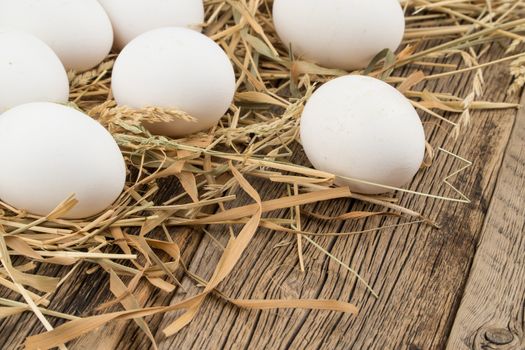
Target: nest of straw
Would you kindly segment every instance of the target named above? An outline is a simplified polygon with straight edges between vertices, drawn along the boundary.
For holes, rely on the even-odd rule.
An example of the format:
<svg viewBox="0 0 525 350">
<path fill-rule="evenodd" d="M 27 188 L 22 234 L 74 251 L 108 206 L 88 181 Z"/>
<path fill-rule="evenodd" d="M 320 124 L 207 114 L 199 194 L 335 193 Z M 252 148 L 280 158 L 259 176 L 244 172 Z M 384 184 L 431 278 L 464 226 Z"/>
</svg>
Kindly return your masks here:
<svg viewBox="0 0 525 350">
<path fill-rule="evenodd" d="M 356 313 L 357 309 L 352 304 L 335 300 L 235 300 L 220 292 L 219 285 L 229 274 L 259 228 L 264 227 L 296 238 L 299 261 L 303 268 L 302 245 L 313 244 L 354 274 L 352 268 L 333 257 L 314 241 L 317 233 L 301 230 L 301 215 L 310 215 L 322 220 L 349 220 L 380 215 L 396 215 L 406 218 L 406 223 L 435 224 L 414 211 L 396 204 L 399 195 L 425 196 L 468 203 L 468 199 L 458 190 L 454 198 L 402 189 L 389 196 L 368 196 L 351 193 L 349 189 L 333 186 L 334 175 L 313 169 L 308 165 L 295 162 L 294 152 L 300 149 L 298 130 L 303 106 L 317 85 L 348 72 L 319 66 L 295 56 L 279 41 L 271 20 L 271 0 L 207 0 L 204 32 L 222 46 L 234 65 L 237 77 L 237 93 L 229 111 L 214 129 L 182 139 L 173 139 L 151 135 L 141 124 L 146 121 L 167 121 L 178 117 L 189 121 L 192 117 L 180 111 L 152 107 L 139 110 L 116 106 L 111 94 L 111 70 L 116 55 L 111 55 L 95 69 L 79 74 L 70 72 L 71 104 L 98 120 L 110 131 L 121 148 L 129 169 L 125 191 L 108 211 L 87 220 L 65 220 L 60 217 L 76 203 L 74 197 L 68 198 L 46 217 L 36 217 L 0 202 L 0 286 L 11 291 L 11 299 L 0 299 L 0 318 L 30 311 L 43 323 L 47 332 L 27 338 L 25 345 L 31 349 L 59 346 L 108 322 L 119 319 L 134 320 L 156 346 L 152 333 L 142 317 L 174 310 L 184 310 L 183 315 L 162 331 L 168 337 L 192 321 L 204 299 L 211 294 L 243 308 L 314 308 Z M 514 104 L 479 101 L 484 85 L 482 67 L 508 61 L 515 81 L 511 88 L 516 91 L 525 84 L 525 56 L 520 51 L 525 25 L 525 4 L 515 0 L 403 0 L 408 28 L 399 53 L 380 52 L 366 70 L 349 73 L 366 74 L 385 80 L 403 92 L 420 111 L 427 131 L 447 132 L 450 138 L 457 138 L 468 124 L 471 111 L 475 109 L 517 108 Z M 47 309 L 54 292 L 77 273 L 81 264 L 91 264 L 90 273 L 109 273 L 109 289 L 116 297 L 106 305 L 93 305 L 93 316 L 81 318 Z M 205 280 L 187 270 L 174 237 L 182 226 L 204 231 L 207 225 L 230 225 L 229 241 L 211 279 Z M 173 305 L 143 308 L 133 294 L 139 283 L 147 283 L 168 293 L 178 293 L 180 271 L 201 287 L 201 292 Z M 302 205 L 337 198 L 352 198 L 375 204 L 379 210 L 372 212 L 351 212 L 335 218 L 301 210 Z M 419 82 L 456 75 L 472 76 L 470 92 L 464 96 L 418 89 Z M 255 178 L 282 184 L 283 193 L 273 193 L 271 199 L 263 200 L 250 183 Z M 49 277 L 31 273 L 37 264 L 66 266 L 59 277 Z M 500 43 L 507 46 L 506 56 L 492 62 L 479 62 L 491 46 Z M 431 167 L 434 155 L 440 151 L 462 160 L 467 168 L 470 163 L 456 155 L 428 144 L 425 167 Z M 280 209 L 289 210 L 289 219 L 269 218 L 264 213 Z M 169 199 L 164 195 L 166 178 L 179 180 Z M 240 193 L 250 196 L 252 204 L 239 206 L 236 197 Z M 460 57 L 460 65 L 444 64 L 442 60 L 451 56 Z M 108 312 L 108 307 L 120 304 L 123 311 Z M 53 328 L 56 318 L 60 326 Z M 375 294 L 366 282 L 358 277 Z"/>
</svg>

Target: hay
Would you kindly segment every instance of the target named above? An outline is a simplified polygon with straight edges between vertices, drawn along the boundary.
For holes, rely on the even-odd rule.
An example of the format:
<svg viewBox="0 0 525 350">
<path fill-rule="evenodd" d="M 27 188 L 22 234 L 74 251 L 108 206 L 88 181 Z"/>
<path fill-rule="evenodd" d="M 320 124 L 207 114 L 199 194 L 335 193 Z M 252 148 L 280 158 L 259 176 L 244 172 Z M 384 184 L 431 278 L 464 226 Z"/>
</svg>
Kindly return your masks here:
<svg viewBox="0 0 525 350">
<path fill-rule="evenodd" d="M 139 110 L 116 106 L 110 93 L 111 69 L 116 55 L 111 55 L 97 68 L 81 74 L 70 73 L 71 104 L 97 119 L 111 132 L 121 148 L 130 171 L 125 191 L 111 208 L 96 217 L 84 220 L 64 220 L 59 217 L 76 203 L 74 198 L 68 198 L 46 217 L 37 217 L 0 203 L 0 285 L 18 293 L 24 301 L 0 299 L 0 317 L 7 317 L 31 310 L 46 327 L 48 332 L 28 338 L 26 346 L 31 349 L 59 346 L 108 322 L 118 319 L 133 319 L 155 344 L 151 331 L 141 317 L 184 308 L 185 313 L 163 331 L 167 335 L 174 334 L 192 320 L 204 299 L 211 293 L 240 307 L 261 309 L 291 307 L 325 309 L 347 312 L 358 312 L 352 304 L 329 300 L 231 300 L 216 288 L 229 274 L 260 226 L 296 237 L 300 264 L 304 270 L 303 240 L 321 250 L 349 271 L 354 271 L 315 243 L 312 238 L 321 234 L 301 230 L 301 216 L 311 215 L 321 220 L 349 220 L 378 215 L 397 215 L 407 218 L 403 225 L 417 223 L 434 224 L 413 210 L 399 206 L 390 198 L 353 194 L 346 188 L 333 188 L 334 175 L 292 162 L 293 147 L 298 141 L 298 129 L 303 105 L 317 85 L 348 72 L 323 67 L 296 58 L 279 42 L 272 24 L 269 0 L 207 0 L 205 33 L 221 45 L 235 66 L 238 91 L 228 113 L 213 130 L 183 139 L 172 139 L 150 135 L 141 125 L 146 121 L 164 121 L 180 118 L 190 121 L 192 117 L 183 112 L 152 107 Z M 479 101 L 484 86 L 483 67 L 511 60 L 512 74 L 517 78 L 511 89 L 520 89 L 525 82 L 523 66 L 525 54 L 519 52 L 525 27 L 525 4 L 520 1 L 498 0 L 460 0 L 452 1 L 404 0 L 407 28 L 402 50 L 396 55 L 387 51 L 380 53 L 366 70 L 353 72 L 378 77 L 397 87 L 440 129 L 457 139 L 468 124 L 470 111 L 477 109 L 517 108 L 515 104 Z M 190 226 L 204 230 L 208 224 L 243 225 L 239 234 L 232 234 L 211 280 L 205 281 L 186 270 L 186 275 L 203 287 L 202 292 L 175 305 L 143 308 L 132 293 L 140 282 L 171 293 L 180 285 L 174 273 L 184 269 L 180 250 L 170 237 L 169 227 Z M 74 276 L 82 262 L 98 267 L 110 275 L 110 290 L 116 298 L 105 306 L 92 305 L 95 313 L 119 302 L 126 311 L 99 314 L 88 318 L 80 318 L 46 309 L 54 292 Z M 336 198 L 355 198 L 383 207 L 377 212 L 350 213 L 334 218 L 300 210 L 302 205 Z M 470 92 L 463 97 L 417 90 L 419 82 L 473 72 Z M 453 198 L 401 189 L 397 192 L 463 202 L 469 200 L 447 180 L 470 165 L 468 161 L 444 150 L 435 150 L 428 144 L 425 166 L 430 167 L 437 151 L 459 159 L 466 165 L 444 180 L 458 195 Z M 246 179 L 255 178 L 284 184 L 286 192 L 274 194 L 275 199 L 264 201 Z M 154 201 L 160 190 L 159 178 L 177 177 L 183 190 L 164 202 Z M 58 279 L 29 273 L 35 266 L 34 262 L 69 266 L 69 271 Z M 508 45 L 507 56 L 492 62 L 479 63 L 492 44 L 501 43 Z M 237 207 L 233 193 L 242 189 L 254 200 L 252 205 Z M 290 219 L 264 218 L 263 213 L 280 209 L 289 209 Z M 54 330 L 47 317 L 57 317 L 70 320 Z M 460 57 L 460 66 L 442 63 L 443 59 L 452 56 Z M 30 261 L 16 266 L 12 264 L 11 257 L 20 255 Z M 151 238 L 154 232 L 166 232 L 165 240 Z M 349 235 L 364 232 L 336 232 L 322 235 Z M 439 72 L 428 75 L 430 69 Z"/>
</svg>

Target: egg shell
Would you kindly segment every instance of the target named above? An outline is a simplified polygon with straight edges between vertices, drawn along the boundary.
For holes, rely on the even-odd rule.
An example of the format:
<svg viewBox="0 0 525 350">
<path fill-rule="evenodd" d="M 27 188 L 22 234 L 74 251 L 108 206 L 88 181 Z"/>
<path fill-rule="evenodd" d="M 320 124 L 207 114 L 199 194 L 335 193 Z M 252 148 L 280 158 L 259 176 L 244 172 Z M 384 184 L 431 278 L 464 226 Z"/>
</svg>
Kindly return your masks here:
<svg viewBox="0 0 525 350">
<path fill-rule="evenodd" d="M 64 217 L 69 218 L 82 218 L 91 216 L 104 210 L 117 199 L 124 187 L 126 171 L 122 155 L 115 141 L 106 129 L 96 121 L 78 110 L 61 105 L 46 102 L 25 104 L 11 109 L 0 116 L 0 163 L 2 167 L 0 174 L 0 199 L 5 202 L 19 209 L 24 209 L 33 214 L 47 215 L 60 203 L 74 193 L 79 203 Z"/>
<path fill-rule="evenodd" d="M 151 30 L 163 27 L 187 27 L 199 31 L 204 20 L 204 8 L 202 0 L 179 0 L 175 1 L 171 0 L 99 0 L 109 16 L 113 26 L 115 40 L 114 45 L 119 51 L 133 39 L 141 34 Z"/>
<path fill-rule="evenodd" d="M 69 94 L 69 83 L 66 71 L 56 54 L 43 42 L 34 36 L 21 32 L 0 32 L 0 113 L 8 109 L 24 103 L 48 101 L 48 102 L 67 103 Z"/>
<path fill-rule="evenodd" d="M 150 31 L 137 37 L 127 45 L 116 60 L 112 75 L 112 90 L 117 104 L 135 108 L 140 108 L 153 106 L 181 110 L 196 118 L 196 122 L 177 120 L 163 123 L 145 124 L 146 127 L 156 134 L 178 137 L 207 129 L 215 125 L 228 109 L 235 93 L 235 74 L 228 56 L 215 42 L 201 33 L 185 28 L 168 27 Z"/>
<path fill-rule="evenodd" d="M 95 0 L 0 0 L 0 29 L 10 29 L 28 32 L 38 37 L 51 47 L 59 57 L 66 68 L 78 71 L 85 71 L 99 64 L 107 55 L 111 49 L 113 41 L 113 34 L 110 21 L 102 6 Z"/>
<path fill-rule="evenodd" d="M 396 89 L 384 82 L 370 77 L 350 75 L 337 78 L 323 85 L 311 96 L 304 109 L 301 119 L 300 134 L 305 153 L 315 168 L 338 175 L 336 183 L 340 185 L 348 185 L 352 191 L 369 194 L 387 193 L 391 189 L 363 183 L 356 180 L 398 188 L 409 183 L 422 164 L 425 151 L 425 136 L 421 120 L 409 101 Z"/>
<path fill-rule="evenodd" d="M 405 24 L 403 11 L 398 0 L 274 0 L 273 11 L 273 18 L 276 30 L 278 34 L 287 47 L 291 47 L 294 54 L 299 58 L 314 62 L 326 67 L 349 70 L 365 68 L 376 54 L 387 47 L 394 52 L 400 44 L 404 33 Z"/>
</svg>

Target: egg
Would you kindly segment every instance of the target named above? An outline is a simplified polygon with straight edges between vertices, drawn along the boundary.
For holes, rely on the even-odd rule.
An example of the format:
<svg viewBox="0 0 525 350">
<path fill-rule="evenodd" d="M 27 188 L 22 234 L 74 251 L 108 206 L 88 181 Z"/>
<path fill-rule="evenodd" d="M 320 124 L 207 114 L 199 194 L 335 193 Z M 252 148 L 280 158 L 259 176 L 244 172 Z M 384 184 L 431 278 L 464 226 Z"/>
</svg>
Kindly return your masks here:
<svg viewBox="0 0 525 350">
<path fill-rule="evenodd" d="M 112 91 L 118 105 L 134 108 L 157 107 L 180 110 L 194 117 L 196 121 L 184 121 L 179 119 L 169 122 L 149 123 L 145 125 L 152 132 L 156 134 L 175 137 L 183 136 L 213 127 L 229 108 L 235 92 L 235 74 L 228 56 L 214 41 L 200 33 L 186 28 L 166 27 L 147 32 L 132 40 L 123 50 L 115 62 L 112 74 Z"/>
<path fill-rule="evenodd" d="M 171 0 L 99 0 L 99 1 L 108 14 L 113 25 L 115 40 L 114 46 L 120 50 L 128 43 L 137 36 L 150 30 L 165 27 L 186 27 L 200 31 L 202 23 L 204 22 L 204 8 L 202 0 L 179 0 L 175 1 Z"/>
<path fill-rule="evenodd" d="M 419 116 L 408 100 L 397 90 L 383 81 L 371 77 L 348 75 L 331 80 L 316 90 L 305 106 L 301 119 L 300 132 L 301 141 L 308 158 L 316 169 L 336 174 L 336 184 L 349 186 L 352 191 L 367 194 L 375 194 L 387 192 L 392 189 L 373 185 L 374 184 L 399 188 L 409 183 L 422 164 L 426 146 L 424 130 Z"/>
<path fill-rule="evenodd" d="M 14 207 L 42 216 L 49 214 L 56 206 L 74 193 L 79 203 L 63 217 L 67 218 L 85 218 L 101 212 L 113 203 L 120 194 L 124 187 L 126 172 L 124 161 L 118 146 L 107 130 L 96 121 L 78 110 L 57 104 L 45 102 L 36 102 L 18 106 L 0 115 L 0 163 L 2 167 L 0 174 L 0 199 Z"/>
<path fill-rule="evenodd" d="M 372 58 L 385 48 L 395 51 L 400 44 L 404 33 L 405 24 L 403 11 L 398 0 L 274 0 L 273 11 L 273 19 L 277 33 L 287 47 L 291 47 L 293 53 L 300 58 L 314 62 L 326 67 L 348 70 L 366 68 Z"/>
<path fill-rule="evenodd" d="M 28 32 L 38 37 L 51 47 L 59 57 L 66 68 L 78 71 L 85 71 L 99 64 L 107 55 L 112 47 L 113 39 L 113 34 L 110 20 L 101 5 L 95 0 L 0 0 L 0 29 L 10 29 Z"/>
<path fill-rule="evenodd" d="M 68 102 L 69 90 L 69 84 L 67 74 L 61 62 L 54 52 L 43 42 L 32 35 L 20 32 L 0 32 L 0 113 L 10 108 L 24 103 L 45 101 L 63 103 Z"/>
</svg>

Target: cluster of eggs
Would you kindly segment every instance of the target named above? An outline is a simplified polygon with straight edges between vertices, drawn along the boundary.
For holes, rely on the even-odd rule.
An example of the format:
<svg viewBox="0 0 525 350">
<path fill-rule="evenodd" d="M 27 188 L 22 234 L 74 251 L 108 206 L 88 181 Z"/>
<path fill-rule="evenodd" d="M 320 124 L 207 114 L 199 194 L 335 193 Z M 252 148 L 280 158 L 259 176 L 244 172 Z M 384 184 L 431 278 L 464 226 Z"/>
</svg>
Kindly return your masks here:
<svg viewBox="0 0 525 350">
<path fill-rule="evenodd" d="M 302 115 L 300 134 L 303 147 L 308 158 L 316 168 L 335 174 L 337 184 L 350 186 L 352 191 L 369 194 L 380 194 L 401 187 L 410 181 L 419 169 L 423 161 L 425 149 L 425 135 L 419 116 L 410 103 L 398 90 L 380 80 L 365 76 L 349 75 L 332 80 L 317 89 L 307 103 Z M 290 47 L 294 55 L 328 67 L 349 70 L 365 68 L 377 54 L 386 48 L 395 51 L 401 43 L 405 27 L 404 13 L 398 0 L 274 0 L 273 17 L 277 33 L 285 44 Z"/>
<path fill-rule="evenodd" d="M 97 122 L 78 110 L 62 105 L 68 102 L 69 84 L 66 70 L 86 71 L 101 63 L 112 48 L 119 53 L 112 71 L 112 92 L 117 104 L 137 108 L 153 106 L 181 110 L 195 117 L 196 121 L 177 120 L 144 125 L 154 134 L 177 137 L 212 128 L 229 108 L 236 89 L 235 74 L 229 58 L 219 45 L 201 33 L 204 16 L 203 0 L 0 0 L 0 151 L 0 162 L 5 169 L 0 174 L 0 200 L 35 214 L 46 215 L 61 201 L 74 193 L 79 202 L 65 217 L 82 218 L 94 215 L 111 205 L 124 189 L 126 173 L 124 159 L 111 135 Z M 360 192 L 378 193 L 386 190 L 368 183 L 401 186 L 411 179 L 421 164 L 424 151 L 424 135 L 419 118 L 410 104 L 397 90 L 376 79 L 360 76 L 346 76 L 331 81 L 317 90 L 307 104 L 302 117 L 301 139 L 307 155 L 315 167 L 338 174 L 338 182 Z M 403 13 L 397 0 L 274 0 L 274 20 L 277 32 L 285 44 L 301 57 L 329 67 L 348 69 L 363 68 L 373 56 L 386 47 L 395 50 L 400 43 L 404 30 Z M 382 27 L 374 24 L 378 12 L 383 13 Z"/>
</svg>

